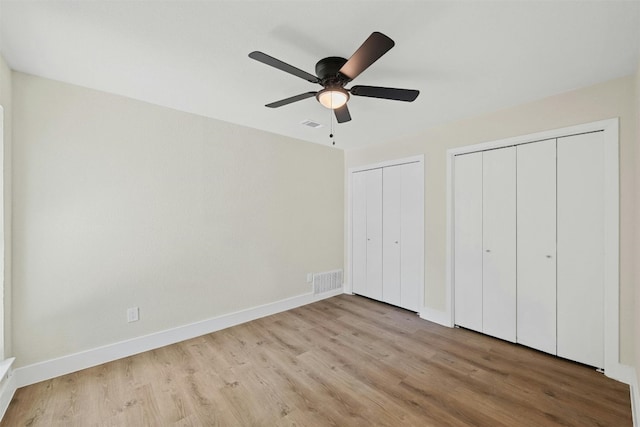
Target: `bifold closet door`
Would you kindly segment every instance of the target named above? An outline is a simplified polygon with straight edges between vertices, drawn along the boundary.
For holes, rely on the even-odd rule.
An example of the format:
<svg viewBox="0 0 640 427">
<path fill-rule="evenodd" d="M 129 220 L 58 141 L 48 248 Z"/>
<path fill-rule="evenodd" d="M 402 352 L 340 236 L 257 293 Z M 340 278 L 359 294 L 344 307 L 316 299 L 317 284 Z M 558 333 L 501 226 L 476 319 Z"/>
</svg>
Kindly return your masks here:
<svg viewBox="0 0 640 427">
<path fill-rule="evenodd" d="M 483 240 L 482 265 L 482 328 L 483 333 L 513 342 L 516 342 L 516 147 L 508 147 L 483 152 L 482 195 L 482 224 Z"/>
<path fill-rule="evenodd" d="M 421 294 L 420 290 L 423 285 L 423 259 L 424 255 L 423 244 L 424 239 L 423 227 L 424 193 L 422 165 L 417 162 L 383 168 L 383 301 L 392 304 L 417 312 L 421 307 Z"/>
<path fill-rule="evenodd" d="M 482 210 L 483 199 L 482 192 L 483 154 L 479 152 L 455 156 L 454 161 L 454 296 L 454 314 L 455 324 L 475 331 L 482 332 L 483 307 L 482 302 L 483 237 Z"/>
<path fill-rule="evenodd" d="M 521 145 L 517 146 L 517 342 L 548 353 L 556 354 L 556 139 Z"/>
<path fill-rule="evenodd" d="M 402 218 L 402 199 L 401 195 L 402 183 L 402 166 L 383 167 L 383 263 L 382 267 L 383 281 L 383 286 L 382 301 L 398 306 L 401 306 L 401 247 L 400 242 Z"/>
<path fill-rule="evenodd" d="M 557 323 L 557 355 L 563 357 L 600 368 L 604 367 L 604 309 L 603 298 L 604 252 L 604 143 L 602 131 L 592 133 L 559 138 L 557 142 Z"/>
<path fill-rule="evenodd" d="M 422 307 L 423 303 L 421 290 L 424 286 L 424 171 L 422 163 L 415 162 L 407 164 L 401 166 L 401 223 L 400 236 L 401 256 L 400 260 L 401 280 L 401 296 L 400 306 L 407 309 L 418 312 Z"/>
<path fill-rule="evenodd" d="M 353 253 L 352 268 L 353 292 L 361 295 L 380 300 L 382 299 L 382 169 L 377 169 L 353 173 L 352 216 L 352 245 Z"/>
<path fill-rule="evenodd" d="M 382 243 L 382 169 L 373 169 L 366 172 L 367 187 L 366 191 L 367 205 L 367 296 L 378 300 L 382 300 L 382 264 L 383 260 Z"/>
</svg>

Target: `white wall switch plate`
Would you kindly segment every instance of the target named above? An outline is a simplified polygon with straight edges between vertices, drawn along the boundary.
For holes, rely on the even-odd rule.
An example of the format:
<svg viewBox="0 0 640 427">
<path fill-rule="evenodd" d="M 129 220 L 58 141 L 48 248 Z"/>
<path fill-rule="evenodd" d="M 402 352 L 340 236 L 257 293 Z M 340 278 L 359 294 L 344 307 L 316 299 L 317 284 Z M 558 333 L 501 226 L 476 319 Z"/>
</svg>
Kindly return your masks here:
<svg viewBox="0 0 640 427">
<path fill-rule="evenodd" d="M 307 283 L 311 283 L 313 280 L 313 273 L 307 273 L 306 277 L 306 281 Z"/>
</svg>

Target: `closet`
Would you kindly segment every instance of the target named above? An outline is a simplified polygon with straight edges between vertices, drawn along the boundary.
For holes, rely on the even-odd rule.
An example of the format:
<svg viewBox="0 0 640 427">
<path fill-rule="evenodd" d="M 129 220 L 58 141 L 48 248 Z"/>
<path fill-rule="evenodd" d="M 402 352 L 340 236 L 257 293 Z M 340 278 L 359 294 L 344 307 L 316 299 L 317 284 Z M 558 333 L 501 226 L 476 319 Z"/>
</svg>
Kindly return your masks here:
<svg viewBox="0 0 640 427">
<path fill-rule="evenodd" d="M 602 131 L 587 133 L 456 155 L 454 159 L 453 192 L 454 320 L 457 325 L 556 355 L 600 368 L 604 367 L 604 140 Z"/>
<path fill-rule="evenodd" d="M 353 171 L 351 174 L 352 292 L 357 294 L 418 312 L 422 305 L 423 270 L 424 260 L 424 174 L 422 161 L 409 161 L 404 163 Z"/>
</svg>

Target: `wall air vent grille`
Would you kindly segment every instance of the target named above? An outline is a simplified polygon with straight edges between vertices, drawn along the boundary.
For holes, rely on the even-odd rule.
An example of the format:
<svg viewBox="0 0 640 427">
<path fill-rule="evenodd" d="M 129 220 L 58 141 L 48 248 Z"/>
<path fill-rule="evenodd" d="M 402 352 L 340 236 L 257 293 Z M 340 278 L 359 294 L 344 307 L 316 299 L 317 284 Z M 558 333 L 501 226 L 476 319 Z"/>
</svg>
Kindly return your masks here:
<svg viewBox="0 0 640 427">
<path fill-rule="evenodd" d="M 326 272 L 316 273 L 313 276 L 313 288 L 314 294 L 319 294 L 333 290 L 340 289 L 343 285 L 343 270 L 334 270 Z"/>
</svg>

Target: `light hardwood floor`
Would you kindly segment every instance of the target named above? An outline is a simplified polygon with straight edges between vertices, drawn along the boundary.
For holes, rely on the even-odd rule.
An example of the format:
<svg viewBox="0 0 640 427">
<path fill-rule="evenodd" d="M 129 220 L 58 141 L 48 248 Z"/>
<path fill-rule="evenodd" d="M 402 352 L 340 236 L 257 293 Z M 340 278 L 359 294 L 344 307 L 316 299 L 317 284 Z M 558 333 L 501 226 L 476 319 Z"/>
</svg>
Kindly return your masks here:
<svg viewBox="0 0 640 427">
<path fill-rule="evenodd" d="M 166 347 L 19 389 L 0 426 L 438 426 L 632 426 L 628 387 L 581 365 L 462 329 L 449 329 L 420 319 L 416 314 L 357 296 L 343 295 Z"/>
</svg>

